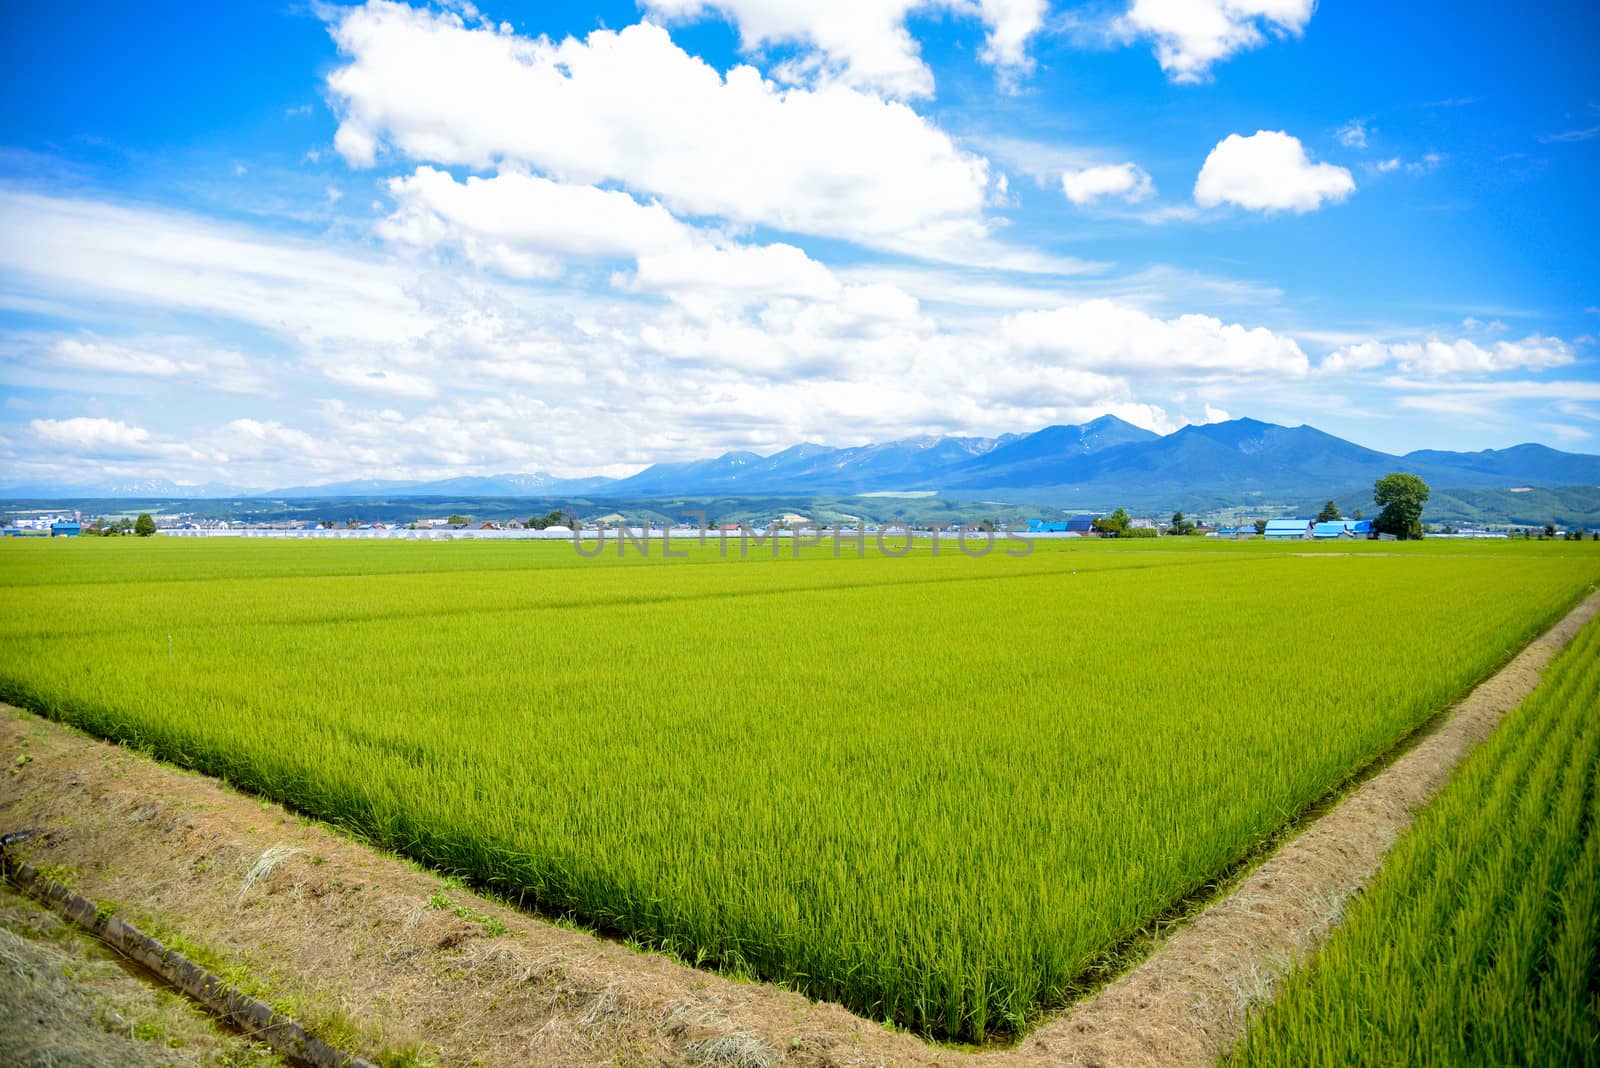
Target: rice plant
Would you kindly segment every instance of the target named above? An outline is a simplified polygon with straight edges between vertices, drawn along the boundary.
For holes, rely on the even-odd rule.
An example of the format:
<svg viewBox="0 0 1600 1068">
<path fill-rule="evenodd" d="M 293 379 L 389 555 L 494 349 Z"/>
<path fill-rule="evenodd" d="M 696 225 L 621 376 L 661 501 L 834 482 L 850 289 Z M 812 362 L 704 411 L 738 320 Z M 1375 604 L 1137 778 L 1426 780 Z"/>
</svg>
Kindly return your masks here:
<svg viewBox="0 0 1600 1068">
<path fill-rule="evenodd" d="M 1471 757 L 1392 851 L 1377 879 L 1310 964 L 1293 975 L 1235 1052 L 1233 1062 L 1244 1065 L 1472 1064 L 1579 1065 L 1600 1063 L 1600 717 L 1600 624 L 1592 622 L 1575 640 L 1528 701 L 1507 716 L 1490 740 Z"/>
<path fill-rule="evenodd" d="M 1199 888 L 1498 664 L 1600 579 L 1600 552 L 1534 547 L 1385 546 L 1386 551 L 1238 545 L 1041 545 L 1031 556 L 972 559 L 922 546 L 904 559 L 834 557 L 824 548 L 793 557 L 581 560 L 564 544 L 162 543 L 0 544 L 0 696 L 340 823 L 423 862 L 470 875 L 543 913 L 565 915 L 696 963 L 765 978 L 931 1035 L 972 1039 L 1018 1030 L 1080 989 L 1085 973 L 1156 916 Z"/>
</svg>

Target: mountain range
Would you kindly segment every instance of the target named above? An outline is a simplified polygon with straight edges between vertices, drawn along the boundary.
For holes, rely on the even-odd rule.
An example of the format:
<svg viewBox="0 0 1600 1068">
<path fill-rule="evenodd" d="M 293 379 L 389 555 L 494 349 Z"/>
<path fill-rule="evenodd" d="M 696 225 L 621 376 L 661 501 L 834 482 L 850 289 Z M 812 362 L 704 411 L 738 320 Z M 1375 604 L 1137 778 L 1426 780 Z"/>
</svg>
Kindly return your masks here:
<svg viewBox="0 0 1600 1068">
<path fill-rule="evenodd" d="M 1474 452 L 1421 450 L 1398 456 L 1366 448 L 1309 426 L 1287 427 L 1246 418 L 1193 426 L 1162 436 L 1108 415 L 1079 426 L 1052 426 L 1030 433 L 991 438 L 930 436 L 852 447 L 802 443 L 770 455 L 739 451 L 704 460 L 655 464 L 629 477 L 564 479 L 540 473 L 460 477 L 433 481 L 365 480 L 261 490 L 222 486 L 184 486 L 158 479 L 129 484 L 0 486 L 0 497 L 35 499 L 106 497 L 292 498 L 449 496 L 642 498 L 710 495 L 928 493 L 972 499 L 1078 502 L 1092 499 L 1160 502 L 1195 495 L 1240 501 L 1309 497 L 1362 488 L 1393 470 L 1409 471 L 1440 487 L 1499 489 L 1600 485 L 1600 456 L 1569 453 L 1534 444 Z"/>
</svg>

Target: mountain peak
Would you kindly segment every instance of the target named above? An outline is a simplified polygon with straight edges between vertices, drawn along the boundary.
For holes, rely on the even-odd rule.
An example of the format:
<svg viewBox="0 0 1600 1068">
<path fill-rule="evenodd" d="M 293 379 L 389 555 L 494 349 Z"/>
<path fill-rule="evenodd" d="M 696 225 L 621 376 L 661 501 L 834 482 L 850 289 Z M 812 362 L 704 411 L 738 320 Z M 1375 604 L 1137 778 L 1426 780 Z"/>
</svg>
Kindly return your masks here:
<svg viewBox="0 0 1600 1068">
<path fill-rule="evenodd" d="M 1125 427 L 1137 429 L 1134 425 L 1113 414 L 1108 413 L 1081 425 L 1083 430 L 1101 430 L 1109 428 L 1118 428 Z"/>
</svg>

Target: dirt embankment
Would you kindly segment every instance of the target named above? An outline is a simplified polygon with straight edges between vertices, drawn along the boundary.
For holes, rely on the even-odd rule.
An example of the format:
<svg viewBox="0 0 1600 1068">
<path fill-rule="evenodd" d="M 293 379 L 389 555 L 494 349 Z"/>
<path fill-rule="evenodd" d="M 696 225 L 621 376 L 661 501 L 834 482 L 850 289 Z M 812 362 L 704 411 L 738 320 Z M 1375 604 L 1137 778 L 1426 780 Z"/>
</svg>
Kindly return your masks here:
<svg viewBox="0 0 1600 1068">
<path fill-rule="evenodd" d="M 1332 928 L 1349 897 L 1368 883 L 1389 846 L 1467 752 L 1535 686 L 1549 659 L 1600 609 L 1597 593 L 1478 688 L 1410 751 L 1357 789 L 1239 882 L 1227 896 L 1163 940 L 1139 967 L 1038 1029 L 1013 1049 L 974 1053 L 937 1047 L 766 984 L 739 982 L 519 913 L 265 802 L 15 710 L 0 718 L 0 831 L 36 826 L 50 833 L 26 844 L 26 858 L 269 1003 L 281 1005 L 322 1038 L 393 1063 L 426 1056 L 451 1065 L 954 1065 L 980 1061 L 1004 1066 L 1209 1064 L 1237 1038 L 1249 1008 L 1269 995 L 1274 982 Z"/>
</svg>

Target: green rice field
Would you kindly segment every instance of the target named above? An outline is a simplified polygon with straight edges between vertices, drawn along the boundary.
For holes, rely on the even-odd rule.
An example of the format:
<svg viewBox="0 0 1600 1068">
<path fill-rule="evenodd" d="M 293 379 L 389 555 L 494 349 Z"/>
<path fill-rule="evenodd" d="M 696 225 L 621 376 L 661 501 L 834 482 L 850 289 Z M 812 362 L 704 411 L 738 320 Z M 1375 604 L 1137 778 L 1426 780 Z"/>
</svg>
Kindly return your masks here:
<svg viewBox="0 0 1600 1068">
<path fill-rule="evenodd" d="M 1239 1065 L 1592 1065 L 1600 1062 L 1600 621 L 1594 621 L 1567 649 L 1528 701 L 1507 716 L 1489 741 L 1471 756 L 1393 850 L 1379 876 L 1307 968 L 1295 973 L 1243 1040 L 1233 1059 Z"/>
<path fill-rule="evenodd" d="M 972 558 L 922 545 L 902 560 L 826 551 L 726 559 L 706 548 L 682 560 L 580 559 L 569 543 L 184 541 L 159 538 L 0 541 L 0 697 L 278 799 L 525 903 L 708 965 L 777 982 L 927 1035 L 972 1040 L 1019 1031 L 1069 999 L 1148 922 L 1197 892 L 1498 665 L 1600 582 L 1600 548 L 1584 543 L 1265 544 L 1167 538 L 1140 543 L 1042 542 L 1031 555 Z"/>
</svg>

